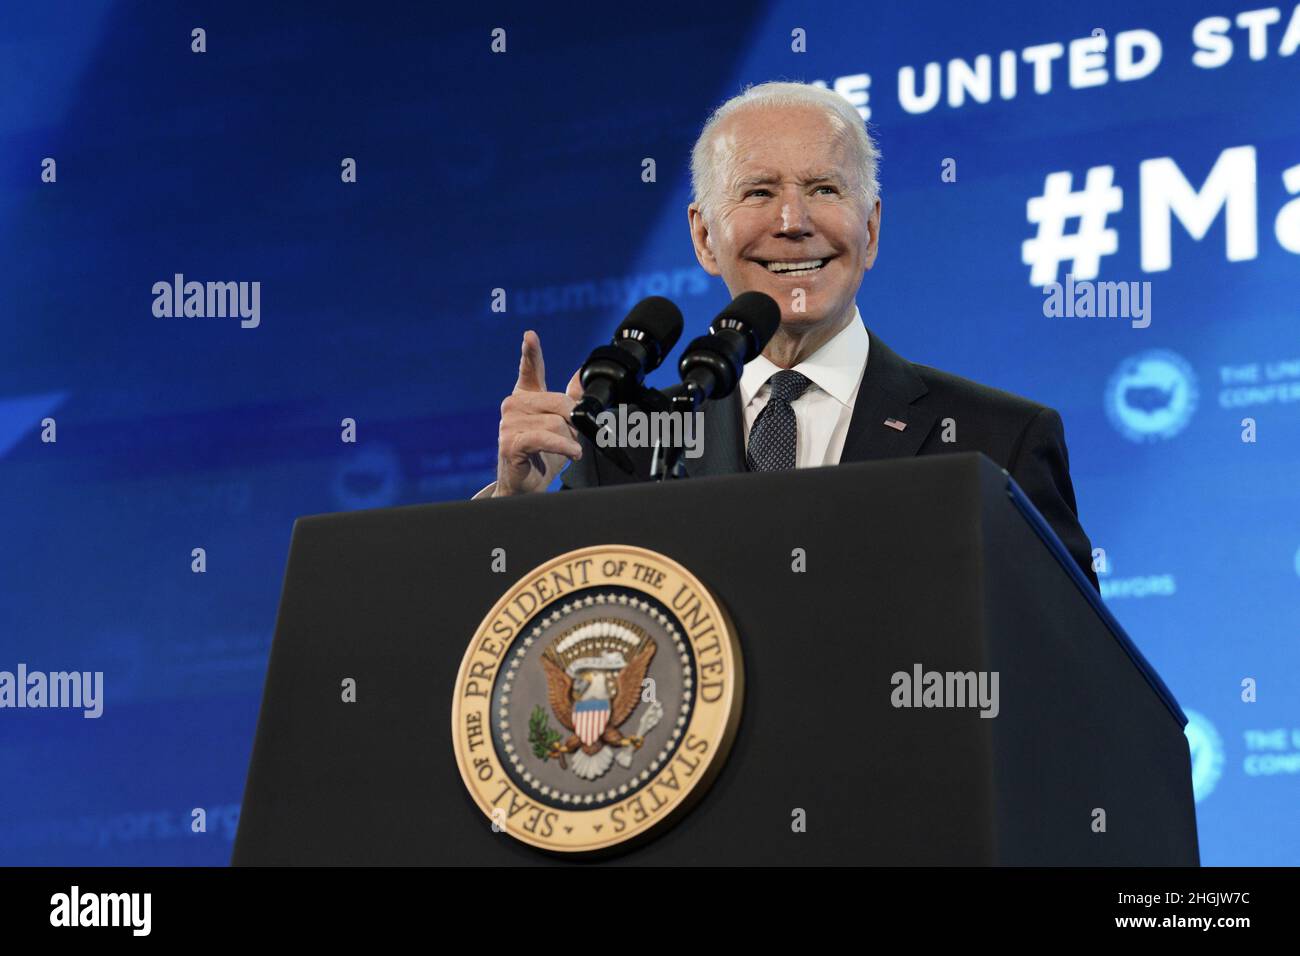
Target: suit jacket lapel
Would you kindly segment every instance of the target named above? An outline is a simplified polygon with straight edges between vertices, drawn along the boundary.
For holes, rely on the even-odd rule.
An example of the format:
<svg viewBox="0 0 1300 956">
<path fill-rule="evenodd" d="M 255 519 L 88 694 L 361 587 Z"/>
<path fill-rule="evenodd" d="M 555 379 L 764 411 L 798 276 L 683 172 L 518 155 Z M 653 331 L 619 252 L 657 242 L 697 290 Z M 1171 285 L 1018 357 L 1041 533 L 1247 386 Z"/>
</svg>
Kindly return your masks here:
<svg viewBox="0 0 1300 956">
<path fill-rule="evenodd" d="M 927 393 L 928 389 L 909 363 L 896 354 L 868 329 L 870 341 L 867 364 L 859 389 L 841 457 L 841 463 L 915 456 L 934 425 L 937 417 L 914 406 L 914 402 Z M 885 424 L 886 420 L 903 423 L 903 430 Z"/>
</svg>

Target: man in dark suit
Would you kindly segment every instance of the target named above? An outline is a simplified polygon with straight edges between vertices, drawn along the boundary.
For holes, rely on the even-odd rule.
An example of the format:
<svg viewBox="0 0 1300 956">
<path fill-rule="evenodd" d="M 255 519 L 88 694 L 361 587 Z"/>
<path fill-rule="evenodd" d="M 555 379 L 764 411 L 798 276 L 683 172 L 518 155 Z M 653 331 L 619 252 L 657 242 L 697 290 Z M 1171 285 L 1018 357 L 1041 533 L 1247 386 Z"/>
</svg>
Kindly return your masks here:
<svg viewBox="0 0 1300 956">
<path fill-rule="evenodd" d="M 1048 521 L 1093 585 L 1097 586 L 1089 540 L 1078 519 L 1061 419 L 1057 411 L 1018 396 L 903 359 L 887 347 L 874 333 L 870 333 L 869 362 L 853 409 L 840 461 L 845 463 L 932 454 L 981 451 L 1008 472 Z M 701 457 L 683 460 L 685 471 L 691 478 L 747 471 L 739 388 L 726 398 L 705 406 Z M 602 456 L 582 435 L 583 455 L 564 471 L 561 478 L 564 488 L 594 487 L 649 480 L 650 450 L 625 449 L 637 469 L 630 476 Z M 945 420 L 951 420 L 953 441 L 944 442 Z M 885 422 L 905 424 L 902 430 Z"/>
<path fill-rule="evenodd" d="M 856 301 L 863 278 L 876 262 L 881 220 L 876 147 L 854 108 L 838 94 L 803 83 L 766 83 L 725 102 L 709 119 L 695 146 L 691 162 L 695 197 L 687 211 L 697 260 L 710 275 L 721 276 L 733 296 L 755 289 L 772 297 L 781 308 L 781 325 L 760 356 L 748 364 L 733 394 L 705 407 L 702 457 L 686 461 L 687 474 L 698 475 L 808 467 L 936 453 L 980 451 L 1009 472 L 1047 520 L 1095 587 L 1090 544 L 1078 520 L 1061 419 L 1054 410 L 1020 397 L 902 359 L 867 329 Z M 540 342 L 534 332 L 526 332 L 515 391 L 502 403 L 497 481 L 476 498 L 542 491 L 565 465 L 564 488 L 588 487 L 648 479 L 650 451 L 628 448 L 637 470 L 630 476 L 609 463 L 569 424 L 568 415 L 582 391 L 575 372 L 564 393 L 547 393 Z"/>
</svg>

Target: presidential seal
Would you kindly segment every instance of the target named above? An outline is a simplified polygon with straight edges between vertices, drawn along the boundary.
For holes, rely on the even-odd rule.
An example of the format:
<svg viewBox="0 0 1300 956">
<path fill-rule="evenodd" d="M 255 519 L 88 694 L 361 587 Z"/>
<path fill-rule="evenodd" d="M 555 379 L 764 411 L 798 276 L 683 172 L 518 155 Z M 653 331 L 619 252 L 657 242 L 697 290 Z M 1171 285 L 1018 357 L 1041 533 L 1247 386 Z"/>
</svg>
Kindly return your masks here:
<svg viewBox="0 0 1300 956">
<path fill-rule="evenodd" d="M 493 827 L 535 847 L 558 852 L 587 852 L 607 849 L 660 832 L 698 800 L 724 762 L 739 722 L 743 693 L 741 657 L 734 630 L 722 607 L 690 572 L 664 555 L 630 545 L 586 547 L 554 558 L 521 578 L 490 611 L 471 640 L 459 670 L 452 707 L 452 733 L 457 764 L 468 790 Z"/>
</svg>

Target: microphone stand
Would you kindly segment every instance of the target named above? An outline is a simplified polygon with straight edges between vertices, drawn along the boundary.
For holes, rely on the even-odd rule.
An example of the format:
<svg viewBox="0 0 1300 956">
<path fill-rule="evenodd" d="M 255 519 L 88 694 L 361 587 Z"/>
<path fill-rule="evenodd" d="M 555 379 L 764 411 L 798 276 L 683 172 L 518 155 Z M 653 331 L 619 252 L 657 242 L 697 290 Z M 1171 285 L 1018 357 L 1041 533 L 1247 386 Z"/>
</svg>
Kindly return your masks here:
<svg viewBox="0 0 1300 956">
<path fill-rule="evenodd" d="M 705 399 L 704 391 L 697 383 L 689 381 L 674 385 L 662 391 L 641 385 L 631 403 L 649 413 L 668 412 L 683 415 L 693 414 Z M 634 474 L 634 466 L 625 452 L 617 446 L 604 444 L 599 440 L 600 425 L 591 409 L 581 402 L 571 415 L 571 420 L 577 429 L 589 439 L 599 452 L 627 474 Z M 674 480 L 689 477 L 685 471 L 683 460 L 685 448 L 681 446 L 664 446 L 657 436 L 653 449 L 649 480 L 656 481 Z"/>
<path fill-rule="evenodd" d="M 682 382 L 663 391 L 647 388 L 643 390 L 641 404 L 653 412 L 663 411 L 683 415 L 692 414 L 703 399 L 702 391 L 694 383 Z M 687 477 L 682 459 L 685 448 L 678 446 L 664 446 L 656 439 L 653 451 L 650 474 L 650 480 L 655 481 L 675 480 Z"/>
</svg>

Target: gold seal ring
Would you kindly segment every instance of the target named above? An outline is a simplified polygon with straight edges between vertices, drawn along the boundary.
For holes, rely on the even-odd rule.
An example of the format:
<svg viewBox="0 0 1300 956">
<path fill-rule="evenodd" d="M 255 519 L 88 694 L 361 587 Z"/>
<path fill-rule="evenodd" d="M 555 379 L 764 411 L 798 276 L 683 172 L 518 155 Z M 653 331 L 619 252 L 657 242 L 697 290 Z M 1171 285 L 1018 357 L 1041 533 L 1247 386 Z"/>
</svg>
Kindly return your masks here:
<svg viewBox="0 0 1300 956">
<path fill-rule="evenodd" d="M 493 828 L 537 848 L 568 854 L 607 850 L 663 832 L 699 799 L 723 765 L 739 724 L 743 700 L 743 666 L 735 629 L 721 604 L 689 570 L 662 554 L 634 546 L 601 544 L 558 555 L 521 577 L 482 620 L 466 651 L 456 680 L 451 717 L 455 755 L 463 782 Z"/>
</svg>

